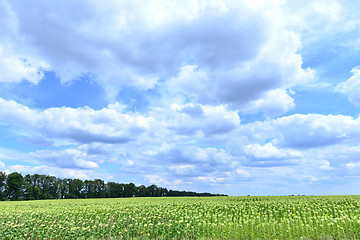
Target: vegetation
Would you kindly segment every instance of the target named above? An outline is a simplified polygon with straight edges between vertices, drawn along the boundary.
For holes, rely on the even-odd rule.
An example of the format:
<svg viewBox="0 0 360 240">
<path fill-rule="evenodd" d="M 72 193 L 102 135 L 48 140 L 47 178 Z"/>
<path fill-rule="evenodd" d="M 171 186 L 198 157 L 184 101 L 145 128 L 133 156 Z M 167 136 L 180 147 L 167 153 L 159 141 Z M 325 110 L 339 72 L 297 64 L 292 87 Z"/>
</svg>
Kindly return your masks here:
<svg viewBox="0 0 360 240">
<path fill-rule="evenodd" d="M 24 177 L 19 173 L 15 172 L 8 175 L 0 171 L 0 200 L 28 200 L 51 199 L 66 199 L 89 198 L 110 198 L 133 197 L 150 197 L 173 196 L 221 196 L 218 194 L 200 193 L 185 191 L 179 191 L 171 190 L 153 185 L 146 187 L 143 185 L 137 187 L 134 183 L 123 184 L 112 182 L 105 183 L 103 180 L 99 179 L 83 181 L 79 179 L 60 179 L 53 176 L 35 174 L 33 175 L 28 174 Z"/>
<path fill-rule="evenodd" d="M 360 196 L 346 196 L 308 197 L 300 196 L 298 197 L 241 197 L 181 198 L 142 198 L 108 199 L 47 200 L 41 201 L 16 201 L 0 202 L 0 239 L 42 239 L 46 238 L 53 239 L 179 239 L 342 239 L 360 239 Z"/>
</svg>

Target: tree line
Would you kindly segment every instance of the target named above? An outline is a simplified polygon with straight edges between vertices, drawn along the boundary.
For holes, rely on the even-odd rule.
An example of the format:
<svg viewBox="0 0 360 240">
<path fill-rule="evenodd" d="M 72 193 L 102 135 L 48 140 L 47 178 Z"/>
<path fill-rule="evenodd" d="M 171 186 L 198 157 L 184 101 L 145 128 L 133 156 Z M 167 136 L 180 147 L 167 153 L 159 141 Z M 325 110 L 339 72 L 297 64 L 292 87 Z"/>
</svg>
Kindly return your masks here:
<svg viewBox="0 0 360 240">
<path fill-rule="evenodd" d="M 139 197 L 153 197 L 176 196 L 227 196 L 221 194 L 199 193 L 188 191 L 169 190 L 165 188 L 152 185 L 145 187 L 144 185 L 136 186 L 132 183 L 127 183 L 105 182 L 100 179 L 91 180 L 69 179 L 71 178 L 61 179 L 54 176 L 34 174 L 32 175 L 28 174 L 23 177 L 21 173 L 15 172 L 8 174 L 0 171 L 0 200 L 28 200 L 51 199 L 65 199 L 88 198 L 116 198 Z"/>
</svg>

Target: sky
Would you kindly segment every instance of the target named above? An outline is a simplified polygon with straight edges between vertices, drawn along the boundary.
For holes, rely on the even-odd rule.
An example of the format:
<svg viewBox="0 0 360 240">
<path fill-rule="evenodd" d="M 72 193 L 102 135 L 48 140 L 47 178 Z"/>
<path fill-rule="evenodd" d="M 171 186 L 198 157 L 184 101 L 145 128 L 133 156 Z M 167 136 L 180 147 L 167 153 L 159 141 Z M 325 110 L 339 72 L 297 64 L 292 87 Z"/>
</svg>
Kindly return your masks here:
<svg viewBox="0 0 360 240">
<path fill-rule="evenodd" d="M 120 0 L 36 1 L 0 0 L 0 171 L 52 175 L 63 178 L 96 179 L 147 186 L 153 184 L 170 189 L 238 195 L 315 195 L 360 194 L 360 26 L 360 1 L 338 0 L 206 0 Z"/>
</svg>

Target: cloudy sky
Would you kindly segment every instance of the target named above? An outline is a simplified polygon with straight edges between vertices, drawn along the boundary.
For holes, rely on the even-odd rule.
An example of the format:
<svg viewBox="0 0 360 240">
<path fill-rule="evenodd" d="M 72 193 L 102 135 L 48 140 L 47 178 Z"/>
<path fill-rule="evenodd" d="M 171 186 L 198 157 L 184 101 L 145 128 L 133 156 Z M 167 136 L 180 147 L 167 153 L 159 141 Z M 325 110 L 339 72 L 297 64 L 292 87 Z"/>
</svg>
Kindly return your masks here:
<svg viewBox="0 0 360 240">
<path fill-rule="evenodd" d="M 284 1 L 266 0 L 173 0 L 154 0 L 134 1 L 120 0 L 36 1 L 0 0 L 0 171 L 55 175 L 60 178 L 101 179 L 108 181 L 149 185 L 154 184 L 172 189 L 243 195 L 332 194 L 360 194 L 360 14 L 360 2 L 345 0 Z"/>
</svg>

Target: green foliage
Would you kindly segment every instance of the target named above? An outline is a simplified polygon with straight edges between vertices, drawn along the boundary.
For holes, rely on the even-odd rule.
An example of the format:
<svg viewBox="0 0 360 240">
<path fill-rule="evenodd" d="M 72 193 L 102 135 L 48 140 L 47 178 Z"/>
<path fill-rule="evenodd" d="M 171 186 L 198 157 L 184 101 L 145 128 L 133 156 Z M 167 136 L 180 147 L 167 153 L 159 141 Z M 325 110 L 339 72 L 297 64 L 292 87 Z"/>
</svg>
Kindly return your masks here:
<svg viewBox="0 0 360 240">
<path fill-rule="evenodd" d="M 0 202 L 0 239 L 12 238 L 17 239 L 127 239 L 360 239 L 360 196 L 330 196 L 328 197 L 251 197 L 169 198 L 86 199 L 7 202 Z"/>
<path fill-rule="evenodd" d="M 218 196 L 218 194 L 203 193 L 199 193 L 183 191 L 175 191 L 153 185 L 146 187 L 142 185 L 138 187 L 131 183 L 124 184 L 112 182 L 105 183 L 103 180 L 99 179 L 83 181 L 79 179 L 60 179 L 53 176 L 35 174 L 33 175 L 28 174 L 24 177 L 19 173 L 15 172 L 8 175 L 0 171 L 0 200 L 28 200 L 51 199 L 66 199 L 89 198 L 107 198 L 140 197 L 182 196 Z"/>
<path fill-rule="evenodd" d="M 0 171 L 0 202 L 7 199 L 12 200 L 27 200 L 50 199 L 57 199 L 96 198 L 110 198 L 137 197 L 151 197 L 174 196 L 219 196 L 219 194 L 201 193 L 182 191 L 175 191 L 153 185 L 146 187 L 142 185 L 138 187 L 131 183 L 126 184 L 111 182 L 105 183 L 102 179 L 88 180 L 83 181 L 79 179 L 62 179 L 52 176 L 35 174 L 33 175 L 28 174 L 24 177 L 19 173 L 15 172 L 8 175 Z"/>
<path fill-rule="evenodd" d="M 3 200 L 5 200 L 6 196 L 5 190 L 6 188 L 5 189 L 6 183 L 6 174 L 4 172 L 0 172 L 0 201 Z"/>
<path fill-rule="evenodd" d="M 14 172 L 10 174 L 9 174 L 6 179 L 6 188 L 7 198 L 11 200 L 20 200 L 22 196 L 22 191 L 24 180 L 23 176 L 20 173 Z"/>
</svg>

